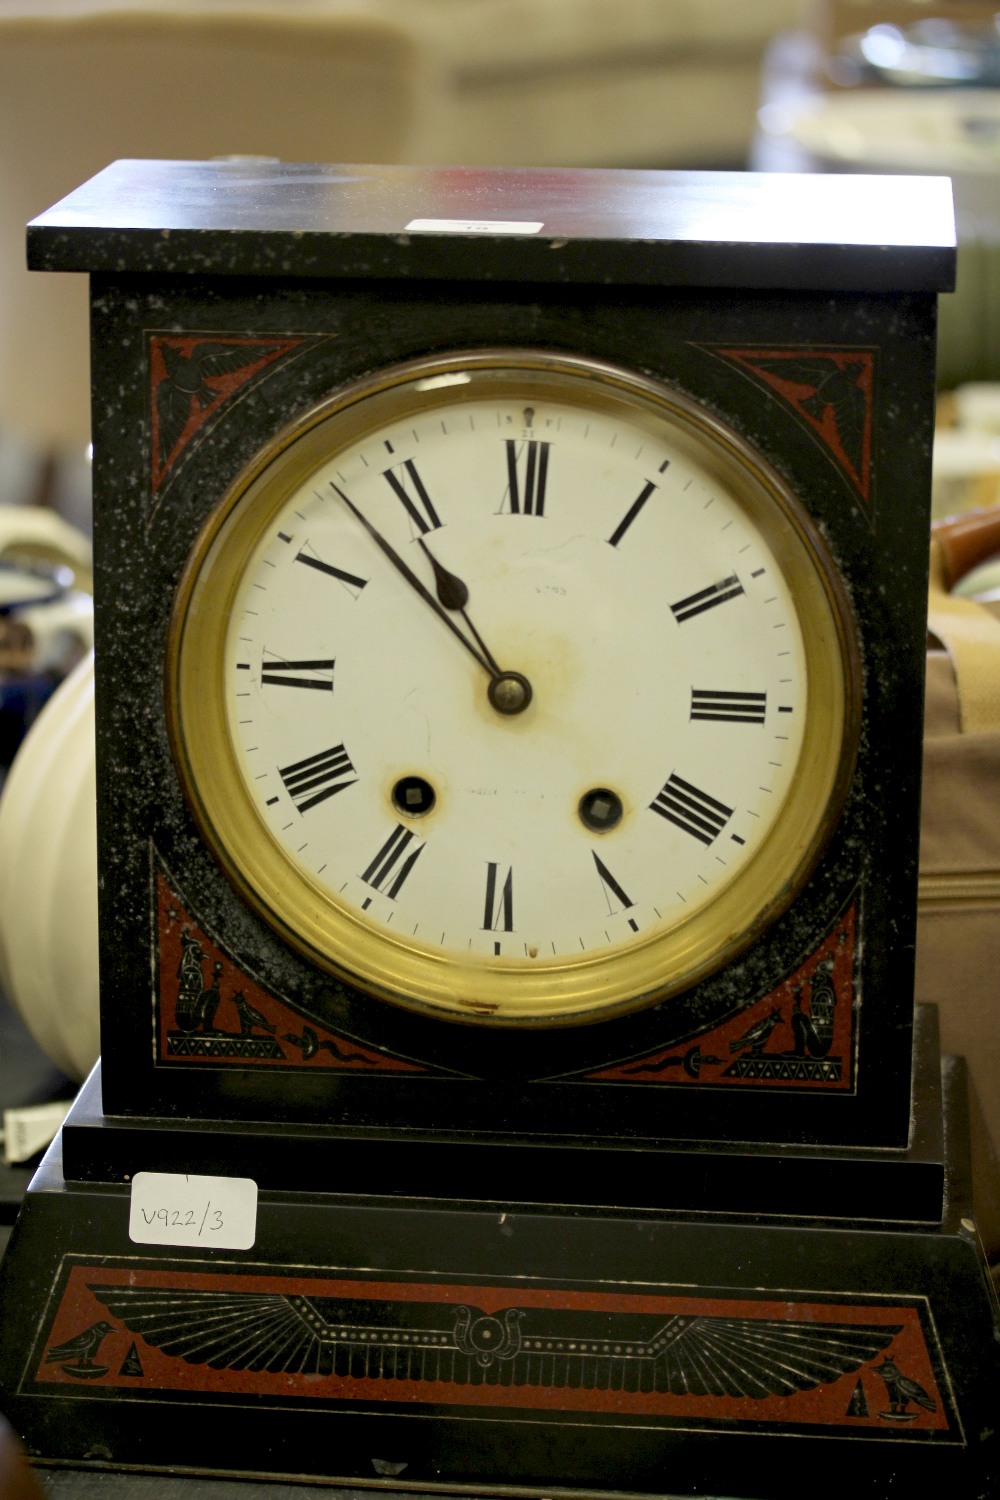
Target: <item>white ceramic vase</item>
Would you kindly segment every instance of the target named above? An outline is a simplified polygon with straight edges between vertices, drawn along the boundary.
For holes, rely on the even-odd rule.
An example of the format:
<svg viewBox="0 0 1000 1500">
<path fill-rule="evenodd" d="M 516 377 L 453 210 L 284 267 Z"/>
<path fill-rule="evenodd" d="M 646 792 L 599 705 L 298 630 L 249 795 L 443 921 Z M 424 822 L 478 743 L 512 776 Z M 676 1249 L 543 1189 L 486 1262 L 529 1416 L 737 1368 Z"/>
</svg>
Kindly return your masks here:
<svg viewBox="0 0 1000 1500">
<path fill-rule="evenodd" d="M 85 1077 L 99 1054 L 99 1013 L 93 653 L 87 654 L 54 693 L 17 752 L 0 799 L 0 984 L 40 1047 L 65 1074 L 78 1080 Z"/>
</svg>

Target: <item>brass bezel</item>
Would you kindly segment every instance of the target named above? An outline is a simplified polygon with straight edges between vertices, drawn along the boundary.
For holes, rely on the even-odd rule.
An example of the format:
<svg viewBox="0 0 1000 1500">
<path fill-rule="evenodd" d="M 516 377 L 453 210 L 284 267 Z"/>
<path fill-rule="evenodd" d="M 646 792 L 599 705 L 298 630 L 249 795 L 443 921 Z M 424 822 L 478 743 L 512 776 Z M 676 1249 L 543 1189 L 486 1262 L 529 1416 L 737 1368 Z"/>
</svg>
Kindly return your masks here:
<svg viewBox="0 0 1000 1500">
<path fill-rule="evenodd" d="M 238 893 L 285 941 L 311 962 L 370 994 L 444 1019 L 504 1026 L 552 1026 L 604 1019 L 675 995 L 734 959 L 786 910 L 810 875 L 843 807 L 855 764 L 860 722 L 860 669 L 850 611 L 833 561 L 807 512 L 768 463 L 732 430 L 689 398 L 655 380 L 588 358 L 536 351 L 496 349 L 432 356 L 399 364 L 344 387 L 266 444 L 214 508 L 196 541 L 175 595 L 166 662 L 166 701 L 169 738 L 182 785 L 201 833 Z M 225 718 L 223 685 L 224 632 L 240 578 L 258 541 L 289 495 L 333 452 L 419 406 L 431 406 L 442 387 L 453 398 L 482 396 L 480 384 L 451 384 L 465 373 L 516 386 L 518 399 L 533 400 L 533 385 L 562 400 L 651 417 L 736 495 L 769 544 L 796 601 L 806 650 L 809 710 L 798 772 L 777 820 L 749 865 L 707 905 L 664 931 L 602 954 L 570 961 L 458 960 L 398 939 L 342 906 L 275 842 L 244 789 Z"/>
</svg>

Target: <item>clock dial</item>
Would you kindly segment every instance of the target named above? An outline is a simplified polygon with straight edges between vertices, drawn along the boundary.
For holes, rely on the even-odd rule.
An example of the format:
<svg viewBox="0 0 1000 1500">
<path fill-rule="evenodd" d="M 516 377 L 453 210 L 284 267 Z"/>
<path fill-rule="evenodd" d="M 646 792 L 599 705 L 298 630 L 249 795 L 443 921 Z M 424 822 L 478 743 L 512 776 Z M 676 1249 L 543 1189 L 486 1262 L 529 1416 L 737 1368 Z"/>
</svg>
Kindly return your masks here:
<svg viewBox="0 0 1000 1500">
<path fill-rule="evenodd" d="M 448 1017 L 511 1024 L 592 1020 L 673 994 L 724 962 L 774 920 L 806 878 L 841 804 L 853 765 L 857 684 L 846 611 L 819 538 L 775 474 L 736 437 L 676 392 L 607 366 L 545 354 L 496 352 L 419 361 L 342 392 L 281 437 L 222 500 L 200 538 L 178 593 L 167 685 L 175 755 L 196 816 L 231 878 L 273 927 L 312 958 L 372 993 Z"/>
</svg>

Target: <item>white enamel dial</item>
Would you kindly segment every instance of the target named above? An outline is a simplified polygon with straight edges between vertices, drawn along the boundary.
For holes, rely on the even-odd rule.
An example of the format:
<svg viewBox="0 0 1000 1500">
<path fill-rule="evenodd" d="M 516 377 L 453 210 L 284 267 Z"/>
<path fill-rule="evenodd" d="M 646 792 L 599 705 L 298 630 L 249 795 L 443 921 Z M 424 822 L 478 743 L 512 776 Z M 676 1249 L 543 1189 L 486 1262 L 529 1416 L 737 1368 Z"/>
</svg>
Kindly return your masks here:
<svg viewBox="0 0 1000 1500">
<path fill-rule="evenodd" d="M 777 479 L 734 438 L 675 395 L 618 372 L 553 357 L 499 354 L 439 360 L 394 372 L 340 397 L 282 440 L 222 504 L 206 530 L 180 593 L 171 684 L 178 761 L 197 815 L 233 879 L 280 932 L 318 961 L 382 996 L 452 1017 L 515 1024 L 593 1019 L 673 992 L 734 954 L 779 912 L 810 867 L 840 800 L 850 766 L 851 665 L 841 605 L 819 543 Z"/>
</svg>

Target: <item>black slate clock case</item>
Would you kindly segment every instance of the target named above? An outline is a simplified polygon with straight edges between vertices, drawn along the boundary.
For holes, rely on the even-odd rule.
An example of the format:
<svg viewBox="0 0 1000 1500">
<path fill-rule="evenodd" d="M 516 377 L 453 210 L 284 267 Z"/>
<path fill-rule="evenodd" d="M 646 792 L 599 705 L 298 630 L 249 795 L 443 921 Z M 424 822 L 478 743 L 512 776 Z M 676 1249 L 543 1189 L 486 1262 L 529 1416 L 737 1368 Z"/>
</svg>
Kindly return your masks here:
<svg viewBox="0 0 1000 1500">
<path fill-rule="evenodd" d="M 94 243 L 40 225 L 31 232 L 36 262 L 90 264 L 93 274 L 99 758 L 104 1103 L 113 1114 L 269 1119 L 494 1138 L 592 1137 L 595 1117 L 604 1135 L 638 1141 L 682 1138 L 904 1145 L 909 1127 L 913 931 L 935 298 L 942 262 L 932 249 L 840 245 L 824 256 L 762 241 L 721 244 L 642 239 L 648 198 L 640 175 L 617 200 L 599 173 L 556 191 L 571 233 L 537 238 L 381 231 L 365 222 L 372 205 L 397 228 L 415 218 L 432 185 L 417 175 L 383 172 L 349 183 L 324 177 L 315 202 L 337 230 L 319 243 L 307 234 L 200 233 L 188 241 L 121 230 Z M 202 522 L 238 475 L 289 422 L 352 378 L 419 354 L 494 345 L 582 353 L 655 376 L 701 402 L 762 453 L 805 504 L 827 542 L 851 604 L 863 686 L 861 743 L 848 803 L 808 884 L 781 919 L 729 967 L 683 994 L 620 1019 L 589 1026 L 503 1030 L 432 1020 L 361 994 L 295 955 L 243 904 L 199 838 L 179 785 L 164 722 L 163 664 L 176 585 Z M 219 992 L 213 1037 L 183 1024 L 182 981 Z M 524 189 L 502 175 L 484 185 L 483 219 L 505 219 Z M 239 169 L 218 169 L 218 184 L 237 201 Z M 248 1025 L 232 1004 L 238 990 L 261 1020 Z M 793 1028 L 803 991 L 811 1029 Z M 527 185 L 537 201 L 549 191 L 544 177 Z M 275 202 L 288 183 L 279 176 L 266 187 Z"/>
<path fill-rule="evenodd" d="M 30 1190 L 0 1275 L 0 1395 L 31 1453 L 48 1462 L 530 1493 L 702 1493 L 792 1498 L 819 1464 L 830 1485 L 878 1495 L 928 1485 L 975 1497 L 995 1492 L 996 1305 L 975 1225 L 967 1086 L 960 1060 L 940 1061 L 934 1013 L 913 1007 L 912 982 L 935 298 L 950 283 L 954 252 L 948 186 L 935 180 L 791 179 L 657 173 L 505 172 L 119 162 L 29 228 L 34 266 L 92 273 L 98 632 L 97 684 L 103 1065 L 89 1080 Z M 356 375 L 426 352 L 495 346 L 579 352 L 669 381 L 725 421 L 773 465 L 807 506 L 838 567 L 854 623 L 862 692 L 859 750 L 846 806 L 809 880 L 783 916 L 722 972 L 663 1004 L 594 1026 L 503 1031 L 434 1021 L 359 994 L 308 966 L 248 910 L 202 843 L 181 792 L 168 742 L 163 678 L 173 594 L 198 529 L 231 482 L 286 423 Z M 167 1246 L 130 1238 L 131 1183 L 140 1171 L 207 1185 L 250 1176 L 260 1191 L 250 1248 L 212 1247 L 197 1233 Z"/>
</svg>

